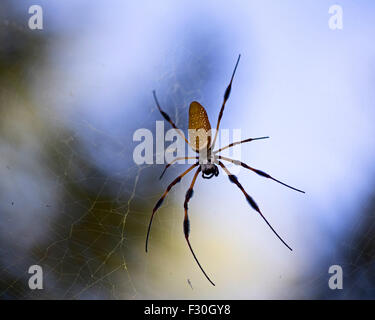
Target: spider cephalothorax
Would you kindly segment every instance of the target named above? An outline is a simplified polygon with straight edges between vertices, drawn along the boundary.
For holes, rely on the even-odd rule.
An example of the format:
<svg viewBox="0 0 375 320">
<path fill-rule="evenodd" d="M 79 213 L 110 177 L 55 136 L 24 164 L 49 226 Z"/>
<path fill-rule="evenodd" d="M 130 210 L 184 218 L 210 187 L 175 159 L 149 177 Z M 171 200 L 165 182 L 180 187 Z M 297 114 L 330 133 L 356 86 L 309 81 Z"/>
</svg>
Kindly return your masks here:
<svg viewBox="0 0 375 320">
<path fill-rule="evenodd" d="M 219 163 L 215 155 L 209 150 L 207 154 L 208 154 L 207 157 L 203 157 L 203 153 L 204 155 L 207 153 L 200 151 L 199 156 L 198 162 L 199 162 L 202 173 L 202 178 L 207 179 L 209 179 L 215 176 L 219 176 L 219 168 L 215 165 Z"/>
<path fill-rule="evenodd" d="M 209 162 L 205 164 L 200 164 L 201 169 L 202 173 L 202 177 L 205 179 L 209 179 L 213 177 L 213 176 L 217 176 L 219 175 L 219 171 L 217 166 L 214 164 L 210 162 Z"/>
<path fill-rule="evenodd" d="M 238 144 L 249 142 L 255 140 L 265 139 L 269 137 L 252 138 L 232 143 L 213 152 L 221 120 L 226 103 L 230 95 L 232 83 L 240 58 L 239 56 L 236 64 L 229 84 L 224 93 L 224 98 L 218 118 L 215 135 L 213 141 L 211 139 L 211 127 L 205 108 L 199 103 L 194 101 L 190 104 L 189 113 L 189 135 L 190 143 L 169 117 L 161 108 L 157 99 L 155 91 L 153 93 L 157 107 L 163 116 L 181 136 L 185 141 L 198 155 L 195 157 L 178 157 L 166 165 L 160 177 L 161 178 L 168 167 L 178 160 L 191 159 L 196 159 L 196 163 L 191 166 L 174 180 L 168 187 L 156 204 L 153 210 L 148 228 L 146 239 L 146 253 L 148 246 L 148 240 L 154 215 L 157 210 L 161 206 L 164 199 L 173 186 L 181 181 L 184 176 L 197 167 L 195 174 L 188 190 L 185 195 L 184 208 L 185 215 L 184 216 L 183 229 L 185 238 L 193 256 L 199 267 L 205 276 L 212 285 L 216 285 L 210 279 L 200 264 L 192 248 L 189 240 L 190 228 L 190 223 L 188 215 L 188 203 L 193 195 L 193 188 L 200 172 L 202 171 L 202 178 L 209 179 L 214 176 L 218 176 L 219 172 L 218 165 L 223 169 L 228 176 L 229 180 L 237 186 L 242 192 L 253 209 L 257 211 L 274 233 L 282 242 L 286 247 L 292 250 L 273 228 L 264 216 L 256 203 L 253 199 L 245 190 L 238 180 L 236 176 L 232 174 L 220 160 L 224 160 L 252 171 L 261 176 L 275 181 L 291 189 L 304 193 L 305 192 L 290 186 L 274 178 L 268 174 L 262 171 L 249 166 L 241 161 L 228 158 L 217 154 L 226 149 Z"/>
</svg>

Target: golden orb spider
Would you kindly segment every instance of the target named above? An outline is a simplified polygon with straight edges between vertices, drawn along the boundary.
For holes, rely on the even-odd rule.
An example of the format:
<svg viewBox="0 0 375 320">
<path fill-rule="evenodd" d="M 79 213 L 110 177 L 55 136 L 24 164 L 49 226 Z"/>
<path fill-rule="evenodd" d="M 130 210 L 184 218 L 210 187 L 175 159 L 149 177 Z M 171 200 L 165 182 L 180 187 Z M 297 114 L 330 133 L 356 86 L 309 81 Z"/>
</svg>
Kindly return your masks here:
<svg viewBox="0 0 375 320">
<path fill-rule="evenodd" d="M 184 208 L 185 215 L 184 216 L 183 227 L 184 235 L 190 250 L 197 264 L 209 282 L 215 286 L 202 267 L 195 254 L 189 241 L 190 225 L 188 214 L 188 203 L 193 195 L 193 188 L 199 173 L 202 171 L 202 178 L 209 179 L 219 174 L 219 170 L 216 163 L 223 169 L 232 183 L 236 184 L 243 193 L 251 207 L 258 212 L 273 232 L 288 249 L 292 251 L 292 249 L 279 235 L 274 229 L 265 217 L 252 197 L 248 195 L 236 176 L 231 173 L 220 160 L 223 160 L 243 167 L 254 172 L 263 177 L 271 179 L 289 188 L 302 193 L 306 193 L 304 191 L 297 189 L 278 180 L 266 173 L 262 171 L 249 166 L 243 162 L 218 155 L 219 152 L 230 147 L 255 140 L 266 139 L 270 137 L 249 138 L 245 140 L 234 142 L 213 152 L 225 106 L 230 94 L 233 80 L 241 55 L 239 55 L 228 86 L 225 91 L 224 98 L 218 118 L 215 135 L 211 145 L 211 128 L 207 113 L 203 106 L 194 100 L 190 105 L 189 110 L 189 138 L 196 141 L 195 146 L 190 143 L 176 126 L 167 114 L 161 108 L 154 90 L 153 94 L 156 105 L 162 115 L 172 126 L 191 148 L 199 155 L 195 157 L 178 157 L 166 165 L 160 177 L 160 180 L 168 167 L 178 160 L 189 159 L 197 159 L 197 162 L 191 166 L 174 180 L 167 188 L 162 196 L 155 205 L 149 223 L 146 239 L 146 253 L 148 250 L 148 240 L 154 215 L 156 211 L 160 208 L 164 199 L 173 186 L 180 182 L 183 177 L 195 168 L 198 167 L 194 175 L 190 186 L 185 195 Z M 190 130 L 203 130 L 204 134 L 199 136 L 192 136 Z"/>
</svg>

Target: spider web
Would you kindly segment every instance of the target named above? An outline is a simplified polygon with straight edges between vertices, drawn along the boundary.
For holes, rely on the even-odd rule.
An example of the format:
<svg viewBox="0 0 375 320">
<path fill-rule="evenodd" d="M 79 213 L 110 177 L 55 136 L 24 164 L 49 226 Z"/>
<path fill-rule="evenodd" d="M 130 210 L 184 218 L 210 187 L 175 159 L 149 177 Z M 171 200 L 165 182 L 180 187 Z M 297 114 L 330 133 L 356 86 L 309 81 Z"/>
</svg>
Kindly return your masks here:
<svg viewBox="0 0 375 320">
<path fill-rule="evenodd" d="M 82 115 L 58 114 L 53 106 L 58 101 L 74 103 L 80 90 L 65 88 L 58 94 L 55 88 L 48 87 L 44 90 L 60 96 L 56 96 L 46 93 L 41 96 L 35 96 L 24 77 L 25 73 L 33 77 L 36 66 L 46 69 L 36 55 L 31 54 L 32 58 L 21 66 L 18 60 L 14 62 L 21 68 L 14 78 L 17 90 L 5 84 L 0 95 L 13 111 L 4 121 L 17 122 L 22 115 L 24 119 L 16 138 L 9 135 L 10 128 L 4 124 L 5 138 L 1 144 L 9 149 L 2 159 L 2 175 L 6 177 L 5 185 L 10 186 L 2 198 L 3 204 L 2 247 L 0 253 L 2 264 L 0 271 L 0 297 L 34 299 L 38 298 L 59 299 L 127 299 L 157 296 L 146 280 L 165 272 L 165 262 L 160 259 L 144 256 L 145 233 L 152 207 L 161 194 L 166 183 L 158 182 L 161 166 L 151 165 L 135 165 L 132 159 L 133 148 L 132 133 L 136 128 L 149 128 L 154 132 L 153 123 L 162 119 L 152 100 L 151 90 L 147 95 L 140 89 L 141 101 L 137 107 L 145 116 L 134 118 L 128 129 L 114 133 Z M 155 81 L 163 86 L 158 88 L 161 102 L 179 127 L 186 130 L 188 102 L 202 97 L 201 92 L 209 78 L 213 59 L 210 53 L 195 57 L 184 47 L 171 55 L 177 58 L 161 66 L 161 77 Z M 164 243 L 169 250 L 176 250 L 170 243 L 174 236 L 181 231 L 181 206 L 173 201 L 175 193 L 185 193 L 185 185 L 181 184 L 173 189 L 164 203 L 163 215 L 155 217 L 150 243 Z M 39 52 L 52 42 L 27 31 L 26 25 L 7 21 L 5 35 L 19 38 L 17 52 L 21 55 Z M 32 265 L 39 265 L 43 268 L 44 290 L 30 290 L 28 286 L 28 268 Z M 159 255 L 165 257 L 166 253 L 151 245 L 155 258 Z M 184 51 L 184 63 L 188 63 L 190 72 L 183 68 L 179 56 Z M 168 177 L 175 176 L 180 169 L 171 168 Z M 26 143 L 36 151 L 27 153 Z M 13 64 L 8 60 L 5 68 L 11 69 Z M 111 161 L 112 169 L 108 170 L 107 161 Z M 22 152 L 27 154 L 26 158 L 19 157 Z M 8 74 L 3 74 L 4 85 Z M 14 143 L 19 143 L 21 147 L 17 148 Z"/>
<path fill-rule="evenodd" d="M 48 48 L 61 40 L 45 31 L 43 35 L 30 32 L 21 18 L 12 13 L 7 1 L 2 1 L 1 22 L 0 38 L 5 45 L 0 50 L 0 155 L 0 172 L 2 179 L 0 186 L 1 233 L 0 260 L 0 297 L 10 299 L 71 299 L 100 298 L 105 299 L 176 298 L 160 290 L 160 283 L 167 279 L 170 292 L 182 292 L 175 289 L 183 286 L 186 290 L 180 296 L 191 297 L 189 284 L 192 276 L 180 258 L 187 252 L 179 250 L 185 245 L 182 233 L 181 200 L 186 190 L 186 182 L 176 185 L 164 202 L 162 212 L 155 217 L 150 241 L 152 254 L 144 254 L 145 235 L 152 208 L 172 177 L 182 171 L 181 166 L 171 168 L 162 183 L 158 179 L 162 169 L 160 165 L 135 165 L 132 159 L 133 148 L 132 133 L 139 128 L 147 128 L 154 132 L 155 120 L 163 120 L 152 100 L 151 90 L 156 88 L 161 104 L 179 127 L 186 129 L 189 102 L 193 100 L 218 102 L 220 90 L 209 90 L 209 82 L 220 73 L 218 66 L 226 46 L 208 32 L 193 40 L 187 35 L 185 40 L 174 45 L 168 57 L 158 63 L 159 67 L 155 74 L 161 75 L 148 88 L 140 83 L 136 94 L 136 107 L 112 118 L 113 128 L 91 118 L 83 109 L 75 108 L 85 103 L 81 95 L 81 91 L 95 95 L 96 90 L 104 90 L 105 86 L 99 81 L 97 85 L 76 83 L 63 86 L 63 81 L 52 81 L 49 87 L 46 82 L 62 73 L 61 69 L 54 71 L 55 66 L 48 63 Z M 306 276 L 299 277 L 297 282 L 290 285 L 290 293 L 278 296 L 300 298 L 373 298 L 375 285 L 374 272 L 374 211 L 373 196 L 356 210 L 361 214 L 347 230 L 351 236 L 345 237 L 332 234 L 330 251 L 325 253 L 323 261 L 317 260 Z M 344 290 L 341 294 L 327 289 L 328 267 L 334 264 L 340 264 L 348 274 L 344 281 Z M 28 286 L 28 267 L 36 264 L 42 266 L 44 274 L 44 290 L 30 290 Z M 35 90 L 32 84 L 39 77 L 46 78 L 44 90 Z M 124 97 L 120 105 L 128 105 Z M 192 30 L 195 36 L 202 31 Z M 66 105 L 74 108 L 65 111 Z M 194 48 L 200 48 L 198 55 Z M 197 288 L 193 278 L 192 285 Z"/>
</svg>

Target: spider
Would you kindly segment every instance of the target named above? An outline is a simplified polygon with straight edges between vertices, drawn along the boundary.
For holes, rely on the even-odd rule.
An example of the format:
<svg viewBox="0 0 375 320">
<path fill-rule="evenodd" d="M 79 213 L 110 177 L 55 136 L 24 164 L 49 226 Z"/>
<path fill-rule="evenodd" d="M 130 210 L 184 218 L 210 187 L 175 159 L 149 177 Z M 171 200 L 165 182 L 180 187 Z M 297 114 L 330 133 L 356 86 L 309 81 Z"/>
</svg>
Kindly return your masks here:
<svg viewBox="0 0 375 320">
<path fill-rule="evenodd" d="M 195 159 L 198 161 L 191 166 L 170 183 L 161 197 L 156 204 L 153 209 L 148 228 L 146 239 L 146 253 L 148 250 L 148 241 L 152 223 L 155 214 L 162 204 L 165 198 L 173 186 L 180 182 L 184 176 L 197 167 L 190 186 L 185 195 L 184 209 L 183 232 L 189 248 L 196 262 L 206 278 L 214 287 L 215 285 L 204 270 L 196 256 L 189 241 L 190 227 L 190 223 L 188 215 L 188 204 L 193 195 L 193 189 L 200 171 L 204 179 L 210 179 L 215 176 L 219 175 L 218 164 L 228 176 L 229 180 L 239 188 L 252 208 L 257 211 L 272 231 L 287 248 L 292 251 L 292 248 L 281 238 L 262 213 L 259 207 L 253 199 L 245 190 L 238 180 L 239 179 L 228 170 L 221 160 L 229 162 L 243 167 L 254 172 L 262 177 L 270 179 L 298 192 L 305 193 L 305 192 L 284 183 L 274 178 L 268 174 L 262 171 L 249 166 L 243 162 L 218 155 L 221 151 L 239 144 L 269 138 L 269 137 L 250 138 L 232 143 L 213 152 L 221 121 L 226 103 L 230 96 L 232 84 L 240 59 L 241 55 L 239 55 L 236 63 L 228 86 L 225 91 L 222 106 L 218 118 L 214 139 L 211 144 L 211 128 L 207 113 L 203 106 L 198 102 L 194 101 L 190 104 L 189 111 L 189 129 L 201 130 L 203 129 L 204 135 L 192 136 L 189 131 L 189 138 L 196 141 L 195 145 L 188 141 L 180 130 L 176 126 L 166 112 L 162 110 L 156 96 L 156 92 L 153 90 L 153 96 L 157 107 L 162 115 L 172 126 L 185 141 L 198 155 L 195 157 L 180 157 L 176 158 L 166 165 L 159 179 L 161 179 L 167 168 L 171 166 L 175 161 L 186 159 Z"/>
</svg>

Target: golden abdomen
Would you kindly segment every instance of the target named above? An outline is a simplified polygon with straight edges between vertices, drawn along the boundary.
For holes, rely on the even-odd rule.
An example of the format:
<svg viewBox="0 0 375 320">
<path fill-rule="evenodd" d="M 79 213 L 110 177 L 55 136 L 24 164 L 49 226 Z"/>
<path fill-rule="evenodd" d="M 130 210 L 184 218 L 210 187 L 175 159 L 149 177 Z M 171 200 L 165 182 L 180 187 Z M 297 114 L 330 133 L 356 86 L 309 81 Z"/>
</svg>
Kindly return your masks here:
<svg viewBox="0 0 375 320">
<path fill-rule="evenodd" d="M 205 148 L 209 148 L 211 143 L 211 126 L 208 118 L 207 113 L 203 106 L 199 102 L 194 101 L 190 104 L 189 113 L 189 140 L 195 151 L 199 151 Z"/>
</svg>

